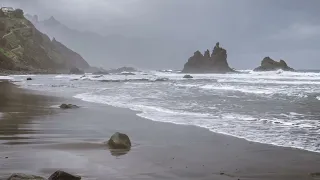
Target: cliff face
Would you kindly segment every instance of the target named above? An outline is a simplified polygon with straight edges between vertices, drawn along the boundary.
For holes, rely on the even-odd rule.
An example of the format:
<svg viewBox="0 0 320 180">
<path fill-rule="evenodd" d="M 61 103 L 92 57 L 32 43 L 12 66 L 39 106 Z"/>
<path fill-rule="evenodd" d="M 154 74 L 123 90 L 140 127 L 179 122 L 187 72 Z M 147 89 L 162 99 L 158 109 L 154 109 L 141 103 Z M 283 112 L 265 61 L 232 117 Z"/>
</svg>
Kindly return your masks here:
<svg viewBox="0 0 320 180">
<path fill-rule="evenodd" d="M 53 72 L 61 70 L 67 70 L 73 67 L 84 69 L 90 67 L 88 63 L 78 54 L 69 49 L 54 39 L 51 41 L 49 37 L 36 29 L 33 24 L 22 16 L 20 10 L 18 16 L 14 15 L 13 12 L 4 13 L 0 13 L 0 69 L 2 69 L 32 71 Z"/>
<path fill-rule="evenodd" d="M 182 72 L 187 73 L 224 73 L 231 72 L 235 71 L 231 69 L 228 64 L 227 59 L 227 51 L 219 46 L 219 43 L 216 43 L 216 46 L 215 46 L 211 55 L 209 50 L 205 51 L 204 56 L 200 51 L 196 51 L 193 56 L 189 58 L 188 62 L 184 65 L 184 68 Z"/>
<path fill-rule="evenodd" d="M 294 69 L 288 66 L 286 62 L 283 60 L 281 60 L 278 62 L 274 60 L 269 57 L 265 57 L 262 61 L 260 66 L 254 69 L 254 71 L 272 71 L 281 69 L 285 71 L 294 71 Z"/>
</svg>

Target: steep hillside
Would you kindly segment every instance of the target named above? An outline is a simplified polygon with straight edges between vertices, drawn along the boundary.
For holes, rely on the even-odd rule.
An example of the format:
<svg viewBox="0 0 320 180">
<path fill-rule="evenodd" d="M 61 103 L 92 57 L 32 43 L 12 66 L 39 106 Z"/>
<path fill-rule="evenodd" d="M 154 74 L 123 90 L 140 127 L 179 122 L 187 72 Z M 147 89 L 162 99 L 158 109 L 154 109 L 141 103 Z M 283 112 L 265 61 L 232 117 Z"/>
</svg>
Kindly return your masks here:
<svg viewBox="0 0 320 180">
<path fill-rule="evenodd" d="M 4 13 L 0 11 L 0 69 L 6 69 L 18 71 L 23 70 L 23 71 L 44 72 L 53 72 L 63 70 L 68 70 L 74 67 L 85 69 L 90 67 L 88 63 L 78 54 L 69 49 L 65 46 L 54 39 L 52 40 L 46 35 L 37 30 L 33 24 L 24 17 L 22 10 L 18 9 L 14 11 Z"/>
</svg>

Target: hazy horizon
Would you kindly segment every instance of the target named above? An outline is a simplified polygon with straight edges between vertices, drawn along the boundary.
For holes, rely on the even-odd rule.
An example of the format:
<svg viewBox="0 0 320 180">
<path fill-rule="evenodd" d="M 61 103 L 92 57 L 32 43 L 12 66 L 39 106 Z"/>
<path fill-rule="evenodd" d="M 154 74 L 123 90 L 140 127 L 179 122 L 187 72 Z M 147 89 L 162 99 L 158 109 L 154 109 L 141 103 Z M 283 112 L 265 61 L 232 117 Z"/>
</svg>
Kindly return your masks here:
<svg viewBox="0 0 320 180">
<path fill-rule="evenodd" d="M 0 0 L 0 6 L 11 6 L 24 9 L 25 12 L 33 15 L 37 14 L 41 20 L 54 16 L 57 20 L 71 29 L 79 31 L 90 31 L 108 37 L 117 37 L 124 39 L 122 43 L 131 42 L 123 50 L 115 48 L 115 54 L 119 54 L 119 60 L 113 56 L 109 59 L 106 53 L 106 59 L 84 57 L 92 66 L 115 67 L 129 65 L 142 68 L 161 69 L 165 68 L 174 69 L 181 69 L 189 57 L 197 50 L 203 51 L 207 49 L 212 49 L 217 41 L 228 51 L 228 61 L 230 66 L 237 69 L 251 69 L 257 67 L 265 55 L 277 60 L 284 59 L 290 66 L 296 69 L 318 69 L 320 53 L 318 49 L 320 44 L 320 21 L 317 17 L 320 1 L 314 0 L 305 1 L 291 0 L 263 0 L 259 1 L 251 0 L 234 1 L 230 0 L 177 0 L 167 1 L 155 0 L 151 1 L 145 0 L 93 0 L 89 1 L 79 0 L 69 0 L 68 2 L 61 0 L 52 1 L 48 0 Z M 118 39 L 114 38 L 114 42 L 108 42 L 111 44 L 116 43 Z M 65 39 L 56 39 L 63 42 Z M 84 53 L 76 51 L 82 55 Z"/>
</svg>

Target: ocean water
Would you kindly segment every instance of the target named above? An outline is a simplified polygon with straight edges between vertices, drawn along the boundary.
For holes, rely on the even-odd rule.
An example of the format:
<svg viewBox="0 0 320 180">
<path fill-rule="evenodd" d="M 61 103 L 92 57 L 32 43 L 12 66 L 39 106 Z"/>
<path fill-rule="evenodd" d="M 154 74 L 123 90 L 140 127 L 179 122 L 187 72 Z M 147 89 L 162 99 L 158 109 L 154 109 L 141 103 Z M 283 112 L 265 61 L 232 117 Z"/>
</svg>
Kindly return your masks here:
<svg viewBox="0 0 320 180">
<path fill-rule="evenodd" d="M 88 74 L 84 76 L 78 75 L 35 75 L 32 81 L 25 81 L 26 76 L 10 76 L 15 82 L 25 88 L 45 91 L 76 98 L 89 102 L 105 104 L 117 107 L 127 108 L 138 111 L 137 115 L 150 120 L 183 125 L 191 125 L 205 128 L 211 131 L 246 139 L 250 141 L 308 150 L 320 153 L 320 72 L 286 72 L 282 71 L 262 72 L 254 72 L 250 70 L 243 70 L 241 74 L 195 74 L 193 79 L 183 79 L 184 74 L 177 73 L 173 71 L 160 72 L 156 71 L 141 72 L 134 75 L 92 75 Z"/>
</svg>

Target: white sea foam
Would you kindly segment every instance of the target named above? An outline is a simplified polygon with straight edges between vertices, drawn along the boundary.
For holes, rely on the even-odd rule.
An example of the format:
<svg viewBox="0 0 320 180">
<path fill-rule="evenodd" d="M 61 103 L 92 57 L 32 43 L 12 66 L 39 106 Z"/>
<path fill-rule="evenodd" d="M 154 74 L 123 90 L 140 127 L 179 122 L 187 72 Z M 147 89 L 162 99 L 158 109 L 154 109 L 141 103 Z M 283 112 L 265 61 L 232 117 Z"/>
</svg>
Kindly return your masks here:
<svg viewBox="0 0 320 180">
<path fill-rule="evenodd" d="M 14 78 L 10 76 L 0 76 L 0 80 L 13 80 Z"/>
<path fill-rule="evenodd" d="M 155 121 L 197 126 L 216 132 L 246 139 L 252 141 L 282 146 L 300 148 L 312 151 L 320 152 L 320 148 L 317 141 L 320 137 L 320 124 L 318 120 L 320 116 L 313 108 L 306 107 L 305 103 L 311 102 L 310 106 L 317 106 L 315 98 L 320 99 L 320 73 L 306 73 L 277 71 L 273 72 L 255 72 L 247 70 L 240 74 L 193 74 L 193 80 L 183 79 L 184 74 L 169 72 L 148 72 L 130 76 L 118 75 L 108 75 L 98 76 L 87 74 L 83 76 L 76 75 L 38 76 L 30 83 L 23 82 L 23 85 L 29 88 L 39 89 L 35 84 L 44 84 L 41 89 L 59 92 L 68 92 L 76 97 L 85 101 L 107 104 L 118 107 L 128 108 L 138 111 L 139 116 Z M 169 82 L 152 82 L 160 78 L 168 78 Z M 239 97 L 246 98 L 245 102 L 239 101 Z M 252 108 L 253 103 L 256 107 Z"/>
<path fill-rule="evenodd" d="M 219 79 L 218 82 L 223 83 L 239 83 L 256 84 L 276 84 L 285 85 L 283 84 L 292 85 L 320 85 L 320 81 L 301 81 L 297 80 L 293 81 L 286 81 L 274 80 L 256 79 Z"/>
<path fill-rule="evenodd" d="M 233 91 L 237 91 L 245 93 L 260 94 L 265 94 L 270 95 L 268 94 L 272 94 L 275 93 L 271 91 L 266 89 L 257 89 L 259 88 L 252 89 L 248 88 L 244 88 L 233 86 L 225 86 L 217 84 L 215 85 L 206 85 L 199 87 L 203 89 L 216 90 L 220 90 Z"/>
<path fill-rule="evenodd" d="M 256 142 L 271 144 L 281 146 L 291 147 L 304 149 L 312 151 L 320 152 L 320 151 L 316 146 L 315 142 L 305 143 L 303 138 L 308 138 L 306 137 L 292 137 L 288 130 L 298 128 L 299 131 L 308 130 L 312 128 L 320 128 L 320 124 L 312 120 L 295 120 L 291 121 L 289 120 L 276 118 L 270 119 L 263 119 L 249 115 L 233 113 L 225 113 L 213 115 L 214 114 L 191 112 L 168 109 L 166 108 L 148 105 L 143 105 L 131 101 L 129 97 L 123 97 L 101 96 L 88 93 L 75 95 L 75 97 L 86 101 L 106 104 L 118 107 L 128 108 L 141 112 L 136 115 L 155 121 L 171 123 L 183 125 L 190 125 L 202 127 L 214 132 L 230 135 Z M 291 112 L 288 114 L 282 114 L 287 118 L 300 116 L 304 115 L 295 112 Z M 283 129 L 282 132 L 281 139 L 277 133 L 279 128 Z"/>
</svg>

